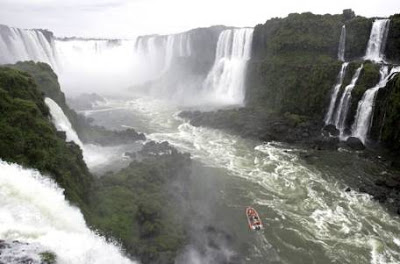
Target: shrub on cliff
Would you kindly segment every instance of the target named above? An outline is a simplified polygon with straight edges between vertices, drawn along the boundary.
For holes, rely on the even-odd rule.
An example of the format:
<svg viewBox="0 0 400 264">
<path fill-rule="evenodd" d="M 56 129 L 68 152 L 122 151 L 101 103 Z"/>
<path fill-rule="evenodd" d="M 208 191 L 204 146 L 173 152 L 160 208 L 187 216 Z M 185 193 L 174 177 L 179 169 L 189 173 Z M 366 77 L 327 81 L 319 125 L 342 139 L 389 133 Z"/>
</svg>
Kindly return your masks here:
<svg viewBox="0 0 400 264">
<path fill-rule="evenodd" d="M 183 189 L 176 188 L 175 184 L 183 185 L 189 178 L 191 164 L 189 156 L 178 152 L 166 143 L 159 144 L 151 142 L 146 144 L 140 154 L 142 162 L 134 161 L 126 168 L 117 173 L 103 176 L 97 183 L 94 189 L 91 204 L 94 213 L 91 221 L 95 227 L 101 229 L 108 236 L 117 238 L 130 253 L 139 257 L 142 263 L 174 263 L 177 252 L 185 243 L 184 220 L 180 213 L 179 204 L 185 201 Z"/>
<path fill-rule="evenodd" d="M 388 36 L 387 42 L 385 50 L 386 59 L 398 63 L 400 62 L 400 14 L 396 14 L 390 17 L 390 22 Z"/>
<path fill-rule="evenodd" d="M 57 75 L 54 72 L 48 64 L 40 62 L 26 61 L 22 62 L 19 62 L 13 65 L 6 65 L 9 67 L 14 68 L 29 73 L 37 84 L 37 88 L 47 97 L 49 97 L 55 101 L 62 109 L 81 139 L 85 143 L 93 143 L 103 145 L 113 145 L 130 143 L 139 140 L 145 140 L 144 134 L 138 133 L 135 130 L 131 129 L 123 131 L 112 131 L 99 126 L 94 126 L 90 124 L 90 121 L 83 116 L 78 114 L 68 106 L 64 94 L 61 90 Z"/>
<path fill-rule="evenodd" d="M 38 90 L 33 78 L 27 74 L 10 68 L 0 67 L 0 158 L 3 160 L 17 163 L 29 167 L 37 169 L 41 172 L 52 176 L 59 185 L 65 189 L 66 197 L 71 201 L 78 204 L 85 212 L 86 208 L 85 203 L 90 185 L 92 179 L 85 164 L 82 159 L 82 154 L 80 148 L 76 145 L 72 143 L 66 143 L 63 137 L 56 130 L 50 119 L 49 111 L 43 100 L 43 96 Z"/>
</svg>

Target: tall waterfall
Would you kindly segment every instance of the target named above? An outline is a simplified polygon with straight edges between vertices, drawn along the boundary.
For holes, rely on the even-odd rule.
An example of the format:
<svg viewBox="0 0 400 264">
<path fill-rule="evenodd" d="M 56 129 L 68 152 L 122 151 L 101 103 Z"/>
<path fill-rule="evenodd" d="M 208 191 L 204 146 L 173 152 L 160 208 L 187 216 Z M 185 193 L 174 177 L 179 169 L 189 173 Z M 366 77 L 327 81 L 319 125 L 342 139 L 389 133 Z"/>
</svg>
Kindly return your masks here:
<svg viewBox="0 0 400 264">
<path fill-rule="evenodd" d="M 400 72 L 400 67 L 393 67 L 389 74 L 388 66 L 382 66 L 380 70 L 380 80 L 377 85 L 372 88 L 368 89 L 364 94 L 361 100 L 358 105 L 357 111 L 354 122 L 352 126 L 352 136 L 360 139 L 365 144 L 372 121 L 373 115 L 373 111 L 375 100 L 378 90 L 386 86 L 387 83 L 394 73 Z"/>
<path fill-rule="evenodd" d="M 55 70 L 57 67 L 57 58 L 52 38 L 47 38 L 41 30 L 29 30 L 21 29 L 0 25 L 0 64 L 10 64 L 15 63 L 18 61 L 23 61 L 32 60 L 38 62 L 44 62 L 50 64 Z"/>
<path fill-rule="evenodd" d="M 338 50 L 338 59 L 341 61 L 345 61 L 345 51 L 346 33 L 346 28 L 344 24 L 342 27 L 339 43 Z"/>
<path fill-rule="evenodd" d="M 83 148 L 83 144 L 76 133 L 67 117 L 65 115 L 63 111 L 58 105 L 57 103 L 50 98 L 45 98 L 45 102 L 48 107 L 49 107 L 51 116 L 52 116 L 53 123 L 58 131 L 64 131 L 66 134 L 66 141 L 71 142 L 71 141 L 75 143 L 81 147 L 82 150 Z"/>
<path fill-rule="evenodd" d="M 351 83 L 345 87 L 339 104 L 335 115 L 334 123 L 337 128 L 340 132 L 340 133 L 342 137 L 345 127 L 345 123 L 350 105 L 351 95 L 351 93 L 355 86 L 357 82 L 360 75 L 362 68 L 363 70 L 363 65 L 361 65 L 356 71 L 356 72 L 352 78 Z"/>
<path fill-rule="evenodd" d="M 246 69 L 248 60 L 250 59 L 253 34 L 253 28 L 243 28 L 241 29 L 231 29 L 225 30 L 220 34 L 217 45 L 215 62 L 203 85 L 205 93 L 210 93 L 221 102 L 229 104 L 242 104 L 244 100 L 244 90 Z"/>
<path fill-rule="evenodd" d="M 187 32 L 183 33 L 165 36 L 149 36 L 139 37 L 136 42 L 135 51 L 137 58 L 142 61 L 142 67 L 148 68 L 147 69 L 148 80 L 155 79 L 169 70 L 174 60 L 175 59 L 181 57 L 190 57 L 192 54 L 192 46 L 190 33 Z"/>
<path fill-rule="evenodd" d="M 6 241 L 19 241 L 23 243 L 28 243 L 22 251 L 13 247 L 4 250 L 0 256 L 0 263 L 26 263 L 11 260 L 21 259 L 25 256 L 37 261 L 32 263 L 44 263 L 38 261 L 38 254 L 44 250 L 54 252 L 57 257 L 57 263 L 67 263 L 84 264 L 91 263 L 96 264 L 117 263 L 125 264 L 134 263 L 123 256 L 120 249 L 115 245 L 108 242 L 103 238 L 97 235 L 88 228 L 79 209 L 72 206 L 66 201 L 62 190 L 49 178 L 41 175 L 38 171 L 27 169 L 15 164 L 10 164 L 0 160 L 0 238 Z"/>
<path fill-rule="evenodd" d="M 325 121 L 325 125 L 330 124 L 333 122 L 333 115 L 337 99 L 340 89 L 343 83 L 344 77 L 345 76 L 347 67 L 349 63 L 348 62 L 344 62 L 346 63 L 343 63 L 341 69 L 337 78 L 337 82 L 334 87 L 332 92 L 331 97 L 329 108 L 324 120 Z"/>
<path fill-rule="evenodd" d="M 366 60 L 371 60 L 376 62 L 380 62 L 384 60 L 384 52 L 389 26 L 390 20 L 388 19 L 379 19 L 374 21 L 370 35 L 369 41 L 367 47 L 366 54 L 364 58 Z"/>
</svg>

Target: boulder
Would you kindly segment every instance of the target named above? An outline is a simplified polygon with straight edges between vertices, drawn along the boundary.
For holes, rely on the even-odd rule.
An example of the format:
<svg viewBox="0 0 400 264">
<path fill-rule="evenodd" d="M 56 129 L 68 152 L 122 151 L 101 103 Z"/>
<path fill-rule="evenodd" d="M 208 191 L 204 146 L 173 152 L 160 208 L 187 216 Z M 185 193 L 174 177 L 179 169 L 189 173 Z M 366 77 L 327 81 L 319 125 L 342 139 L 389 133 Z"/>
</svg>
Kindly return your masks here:
<svg viewBox="0 0 400 264">
<path fill-rule="evenodd" d="M 329 124 L 330 125 L 326 125 L 323 129 L 323 130 L 328 132 L 329 134 L 329 135 L 337 137 L 335 136 L 339 136 L 340 132 L 336 127 L 335 125 Z"/>
<path fill-rule="evenodd" d="M 364 144 L 361 141 L 361 140 L 355 137 L 349 137 L 346 141 L 346 145 L 352 149 L 355 150 L 364 150 L 365 148 Z"/>
</svg>

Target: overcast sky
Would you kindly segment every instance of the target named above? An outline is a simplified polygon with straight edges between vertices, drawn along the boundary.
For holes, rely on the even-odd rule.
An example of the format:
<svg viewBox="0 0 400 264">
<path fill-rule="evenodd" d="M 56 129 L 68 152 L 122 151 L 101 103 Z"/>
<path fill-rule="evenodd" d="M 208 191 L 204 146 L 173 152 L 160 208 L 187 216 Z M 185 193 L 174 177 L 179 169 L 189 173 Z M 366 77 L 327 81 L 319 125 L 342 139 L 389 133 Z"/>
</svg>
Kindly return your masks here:
<svg viewBox="0 0 400 264">
<path fill-rule="evenodd" d="M 198 27 L 220 24 L 232 26 L 253 26 L 259 23 L 263 23 L 271 17 L 283 17 L 290 13 L 310 11 L 317 14 L 334 13 L 341 13 L 344 8 L 352 8 L 357 14 L 370 17 L 375 16 L 388 16 L 394 13 L 400 13 L 400 0 L 276 0 L 272 1 L 268 0 L 0 0 L 0 23 L 16 27 L 29 28 L 45 28 L 54 32 L 56 36 L 73 36 L 119 38 L 130 38 L 138 35 L 158 33 L 162 34 L 179 32 Z"/>
</svg>

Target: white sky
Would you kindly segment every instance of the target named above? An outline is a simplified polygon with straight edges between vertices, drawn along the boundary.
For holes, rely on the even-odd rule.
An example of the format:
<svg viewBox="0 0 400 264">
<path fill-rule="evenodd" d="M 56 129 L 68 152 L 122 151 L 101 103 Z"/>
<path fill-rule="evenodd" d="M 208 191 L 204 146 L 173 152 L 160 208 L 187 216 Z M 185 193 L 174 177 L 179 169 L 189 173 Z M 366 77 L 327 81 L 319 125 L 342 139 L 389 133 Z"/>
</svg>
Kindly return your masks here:
<svg viewBox="0 0 400 264">
<path fill-rule="evenodd" d="M 311 11 L 319 14 L 332 13 L 330 14 L 341 13 L 343 9 L 352 8 L 357 14 L 369 17 L 378 16 L 384 17 L 400 12 L 400 0 L 265 0 L 0 0 L 0 24 L 24 28 L 45 28 L 54 32 L 56 36 L 73 36 L 119 38 L 128 38 L 138 35 L 158 33 L 162 34 L 179 32 L 198 27 L 214 25 L 243 26 L 254 26 L 259 23 L 263 23 L 271 17 L 283 17 L 290 13 Z"/>
</svg>

